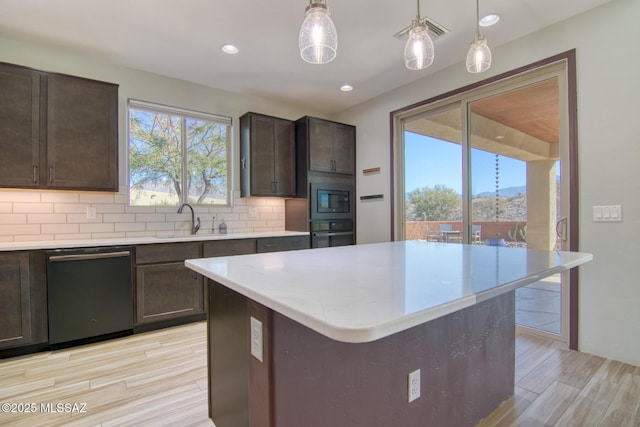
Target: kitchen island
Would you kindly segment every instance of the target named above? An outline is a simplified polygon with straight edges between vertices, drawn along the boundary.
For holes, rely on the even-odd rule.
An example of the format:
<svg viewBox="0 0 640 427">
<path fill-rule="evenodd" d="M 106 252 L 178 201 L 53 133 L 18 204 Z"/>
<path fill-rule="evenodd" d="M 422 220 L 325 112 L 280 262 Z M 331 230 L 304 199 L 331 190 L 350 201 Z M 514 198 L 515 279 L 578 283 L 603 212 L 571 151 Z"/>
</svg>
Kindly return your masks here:
<svg viewBox="0 0 640 427">
<path fill-rule="evenodd" d="M 515 340 L 514 289 L 592 260 L 591 254 L 410 241 L 396 242 L 243 256 L 186 260 L 186 266 L 208 277 L 209 412 L 217 427 L 250 425 L 255 426 L 471 426 L 513 394 Z M 408 374 L 419 369 L 419 397 L 409 403 Z"/>
</svg>

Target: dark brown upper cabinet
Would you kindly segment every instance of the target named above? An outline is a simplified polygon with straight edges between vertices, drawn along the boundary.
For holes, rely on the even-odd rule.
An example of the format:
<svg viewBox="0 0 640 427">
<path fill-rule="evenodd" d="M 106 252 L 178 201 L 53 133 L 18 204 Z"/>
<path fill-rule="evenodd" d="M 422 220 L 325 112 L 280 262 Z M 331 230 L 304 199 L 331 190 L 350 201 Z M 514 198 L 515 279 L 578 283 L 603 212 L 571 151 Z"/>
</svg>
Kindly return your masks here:
<svg viewBox="0 0 640 427">
<path fill-rule="evenodd" d="M 59 74 L 47 73 L 8 64 L 0 64 L 0 128 L 0 148 L 3 154 L 0 158 L 0 187 L 88 190 L 93 191 L 118 191 L 118 85 Z"/>
<path fill-rule="evenodd" d="M 308 152 L 308 171 L 323 172 L 338 174 L 353 175 L 355 170 L 355 127 L 349 125 L 311 117 L 304 117 L 296 121 L 298 150 Z M 302 144 L 304 148 L 300 149 Z"/>
<path fill-rule="evenodd" d="M 293 197 L 295 193 L 295 125 L 293 121 L 254 113 L 247 113 L 240 118 L 240 134 L 241 146 L 240 150 L 241 170 L 241 196 Z"/>
<path fill-rule="evenodd" d="M 39 187 L 40 141 L 40 72 L 16 66 L 0 63 L 0 185 L 6 187 Z"/>
</svg>

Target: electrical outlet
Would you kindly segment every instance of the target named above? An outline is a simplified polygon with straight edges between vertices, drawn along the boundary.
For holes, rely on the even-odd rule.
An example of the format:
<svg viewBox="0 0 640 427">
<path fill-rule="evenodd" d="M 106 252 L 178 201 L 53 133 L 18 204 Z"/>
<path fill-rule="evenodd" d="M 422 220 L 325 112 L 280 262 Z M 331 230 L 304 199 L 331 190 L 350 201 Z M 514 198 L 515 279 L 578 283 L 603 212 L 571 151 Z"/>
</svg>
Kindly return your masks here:
<svg viewBox="0 0 640 427">
<path fill-rule="evenodd" d="M 257 359 L 261 362 L 263 362 L 263 335 L 262 322 L 258 320 L 253 317 L 250 318 L 251 348 L 251 354 Z"/>
<path fill-rule="evenodd" d="M 411 402 L 419 398 L 421 394 L 420 373 L 420 368 L 408 374 L 408 402 Z"/>
<path fill-rule="evenodd" d="M 87 207 L 86 214 L 86 218 L 89 219 L 96 219 L 96 208 L 94 207 Z"/>
<path fill-rule="evenodd" d="M 248 209 L 247 217 L 251 219 L 257 219 L 258 217 L 258 211 L 256 207 L 254 206 L 250 206 Z"/>
</svg>

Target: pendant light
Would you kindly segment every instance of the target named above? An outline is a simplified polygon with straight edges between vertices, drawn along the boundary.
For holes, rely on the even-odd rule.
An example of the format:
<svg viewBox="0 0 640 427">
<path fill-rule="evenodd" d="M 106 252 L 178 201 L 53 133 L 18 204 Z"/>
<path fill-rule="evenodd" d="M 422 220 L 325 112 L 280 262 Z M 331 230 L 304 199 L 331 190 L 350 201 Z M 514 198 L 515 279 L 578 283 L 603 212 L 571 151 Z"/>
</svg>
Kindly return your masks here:
<svg viewBox="0 0 640 427">
<path fill-rule="evenodd" d="M 335 58 L 337 49 L 337 32 L 334 24 L 330 17 L 329 11 L 324 0 L 310 0 L 310 3 L 305 12 L 305 18 L 300 29 L 299 36 L 299 44 L 300 54 L 303 60 L 309 63 L 316 64 L 324 64 L 330 62 Z"/>
<path fill-rule="evenodd" d="M 469 49 L 466 60 L 466 66 L 469 73 L 480 73 L 489 69 L 491 65 L 491 52 L 487 44 L 485 37 L 480 33 L 479 18 L 479 0 L 476 0 L 476 36 Z"/>
<path fill-rule="evenodd" d="M 420 17 L 420 11 L 419 0 L 417 0 L 417 16 L 412 22 L 412 26 L 409 32 L 409 36 L 405 45 L 404 54 L 404 58 L 406 67 L 411 70 L 419 70 L 424 69 L 431 65 L 434 59 L 434 48 L 432 40 L 428 33 L 428 29 Z"/>
</svg>

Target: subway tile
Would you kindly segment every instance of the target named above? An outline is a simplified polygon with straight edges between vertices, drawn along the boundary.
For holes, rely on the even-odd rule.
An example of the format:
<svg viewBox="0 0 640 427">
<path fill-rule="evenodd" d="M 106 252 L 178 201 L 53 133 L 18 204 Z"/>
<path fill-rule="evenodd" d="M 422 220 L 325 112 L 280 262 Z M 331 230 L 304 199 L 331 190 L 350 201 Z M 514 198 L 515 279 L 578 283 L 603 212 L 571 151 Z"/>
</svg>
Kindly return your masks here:
<svg viewBox="0 0 640 427">
<path fill-rule="evenodd" d="M 254 228 L 254 229 L 258 227 L 262 228 L 267 227 L 267 225 L 266 221 L 256 220 L 248 220 L 247 222 L 247 226 L 250 227 Z"/>
<path fill-rule="evenodd" d="M 281 230 L 284 231 L 285 229 L 285 221 L 283 220 L 279 220 L 277 221 L 267 221 L 267 226 L 277 230 Z"/>
<path fill-rule="evenodd" d="M 132 232 L 126 232 L 126 237 L 155 237 L 156 233 L 155 232 L 147 231 L 144 232 L 140 231 L 134 231 Z"/>
<path fill-rule="evenodd" d="M 190 221 L 190 212 L 187 213 L 189 214 L 182 213 L 184 214 L 171 213 L 167 213 L 163 215 L 165 215 L 165 219 L 166 221 L 175 222 Z M 201 218 L 202 220 L 206 217 L 202 216 Z M 208 214 L 206 218 L 210 219 Z"/>
<path fill-rule="evenodd" d="M 125 212 L 130 213 L 153 213 L 157 212 L 155 207 L 145 206 L 125 206 Z"/>
<path fill-rule="evenodd" d="M 91 234 L 87 233 L 73 233 L 69 234 L 56 234 L 55 237 L 56 242 L 57 241 L 72 240 L 84 240 L 89 239 L 91 238 Z"/>
<path fill-rule="evenodd" d="M 116 222 L 115 225 L 114 231 L 119 232 L 147 231 L 146 230 L 146 224 L 144 223 L 139 223 L 131 222 L 133 223 L 120 222 Z"/>
<path fill-rule="evenodd" d="M 81 193 L 79 199 L 80 203 L 93 203 L 114 204 L 114 194 L 84 193 Z"/>
<path fill-rule="evenodd" d="M 27 219 L 28 223 L 37 224 L 52 224 L 67 223 L 67 215 L 63 213 L 61 214 L 27 214 Z"/>
<path fill-rule="evenodd" d="M 128 205 L 129 203 L 129 199 L 128 194 L 118 194 L 114 196 L 114 203 L 117 204 Z"/>
<path fill-rule="evenodd" d="M 57 236 L 54 238 L 58 239 L 58 234 L 71 234 L 79 232 L 79 224 L 42 224 L 41 226 L 43 234 L 54 234 Z"/>
<path fill-rule="evenodd" d="M 86 217 L 86 213 L 81 214 L 77 214 L 69 213 L 71 214 L 67 214 L 67 222 L 70 223 L 77 223 L 81 224 L 88 223 L 99 223 L 103 221 L 103 214 L 98 214 L 96 215 L 96 219 L 89 219 Z"/>
<path fill-rule="evenodd" d="M 79 203 L 79 193 L 72 192 L 54 191 L 43 191 L 41 195 L 41 202 L 60 203 Z"/>
<path fill-rule="evenodd" d="M 125 209 L 125 206 L 121 204 L 95 204 L 94 207 L 96 208 L 96 212 L 101 213 L 124 213 Z"/>
<path fill-rule="evenodd" d="M 11 236 L 33 234 L 40 234 L 41 227 L 37 224 L 12 224 L 8 225 L 0 224 L 0 235 Z"/>
<path fill-rule="evenodd" d="M 114 213 L 105 213 L 101 216 L 103 216 L 103 222 L 122 223 L 130 223 L 136 221 L 136 214 Z"/>
<path fill-rule="evenodd" d="M 27 222 L 27 215 L 25 214 L 0 214 L 0 224 L 4 225 L 11 224 L 26 224 Z"/>
<path fill-rule="evenodd" d="M 244 227 L 246 228 L 234 228 L 233 231 L 235 233 L 249 233 L 253 232 L 253 230 L 252 228 L 248 228 Z"/>
<path fill-rule="evenodd" d="M 9 202 L 0 202 L 0 213 L 12 213 L 13 209 L 13 204 Z"/>
<path fill-rule="evenodd" d="M 269 213 L 261 213 L 260 216 L 260 220 L 270 221 L 271 220 L 277 220 L 281 219 L 280 215 L 279 214 Z"/>
<path fill-rule="evenodd" d="M 147 230 L 154 231 L 165 230 L 174 230 L 174 223 L 168 222 L 147 222 L 146 224 Z"/>
<path fill-rule="evenodd" d="M 65 203 L 56 203 L 54 206 L 54 213 L 72 213 L 83 214 L 86 216 L 87 207 L 89 207 L 89 204 Z"/>
<path fill-rule="evenodd" d="M 4 236 L 0 235 L 0 242 L 4 242 L 2 243 L 9 242 L 13 242 L 14 240 L 13 236 Z"/>
<path fill-rule="evenodd" d="M 94 239 L 122 239 L 126 238 L 126 233 L 122 232 L 113 232 L 109 233 L 92 233 L 91 238 Z M 119 242 L 114 240 L 114 244 L 119 244 Z"/>
<path fill-rule="evenodd" d="M 81 234 L 82 233 L 109 233 L 114 231 L 114 224 L 110 223 L 89 223 L 85 224 L 79 224 Z"/>
<path fill-rule="evenodd" d="M 226 222 L 239 220 L 240 215 L 237 213 L 227 213 L 223 214 L 217 215 L 216 220 L 217 221 L 224 219 L 225 221 Z"/>
<path fill-rule="evenodd" d="M 21 203 L 13 203 L 13 213 L 53 213 L 54 211 L 52 203 L 25 203 L 19 202 Z"/>
<path fill-rule="evenodd" d="M 165 214 L 137 213 L 136 216 L 136 222 L 160 222 L 165 221 Z"/>
<path fill-rule="evenodd" d="M 41 200 L 41 194 L 39 191 L 27 190 L 0 190 L 0 202 L 27 203 L 39 203 Z"/>
<path fill-rule="evenodd" d="M 14 237 L 14 241 L 17 242 L 24 242 L 41 241 L 45 241 L 54 240 L 54 234 L 39 234 L 35 235 L 18 235 Z"/>
</svg>

